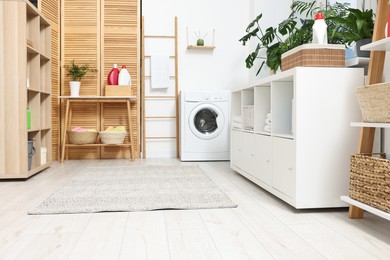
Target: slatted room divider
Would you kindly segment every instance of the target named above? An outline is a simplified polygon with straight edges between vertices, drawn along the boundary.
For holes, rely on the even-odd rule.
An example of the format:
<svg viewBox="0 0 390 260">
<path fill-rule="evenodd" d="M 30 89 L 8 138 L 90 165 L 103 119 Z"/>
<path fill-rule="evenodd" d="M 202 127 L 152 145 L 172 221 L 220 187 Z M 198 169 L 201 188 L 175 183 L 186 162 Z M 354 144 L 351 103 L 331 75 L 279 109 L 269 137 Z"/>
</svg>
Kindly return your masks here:
<svg viewBox="0 0 390 260">
<path fill-rule="evenodd" d="M 132 104 L 131 124 L 133 125 L 134 137 L 133 136 L 135 158 L 139 158 L 140 152 L 139 71 L 139 42 L 140 14 L 139 0 L 73 0 L 71 1 L 61 1 L 61 58 L 62 62 L 61 67 L 62 71 L 61 75 L 61 95 L 70 95 L 69 78 L 65 77 L 65 72 L 63 66 L 73 60 L 78 64 L 89 64 L 91 68 L 96 68 L 100 71 L 96 74 L 90 73 L 82 79 L 81 84 L 80 95 L 104 95 L 104 87 L 106 83 L 106 77 L 114 62 L 120 66 L 126 65 L 132 77 L 132 95 L 137 96 L 137 101 Z M 94 104 L 87 105 L 74 105 L 72 119 L 72 127 L 78 126 L 100 130 L 108 126 L 126 125 L 126 106 L 119 104 L 106 105 Z M 70 148 L 69 159 L 84 158 L 130 158 L 130 153 L 126 149 L 114 147 L 108 148 Z"/>
</svg>

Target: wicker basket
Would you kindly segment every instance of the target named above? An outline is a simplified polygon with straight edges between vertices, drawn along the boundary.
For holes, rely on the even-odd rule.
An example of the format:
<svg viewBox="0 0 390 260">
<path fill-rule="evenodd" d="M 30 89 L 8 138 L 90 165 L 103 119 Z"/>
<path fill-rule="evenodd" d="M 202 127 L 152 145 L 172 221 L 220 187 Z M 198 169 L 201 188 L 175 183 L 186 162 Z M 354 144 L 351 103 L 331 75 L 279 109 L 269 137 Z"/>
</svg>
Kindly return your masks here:
<svg viewBox="0 0 390 260">
<path fill-rule="evenodd" d="M 102 131 L 100 132 L 99 132 L 101 143 L 106 144 L 122 144 L 124 141 L 125 137 L 127 133 L 126 131 Z"/>
<path fill-rule="evenodd" d="M 341 44 L 303 44 L 281 55 L 281 70 L 284 71 L 300 66 L 305 67 L 345 67 L 345 46 Z"/>
<path fill-rule="evenodd" d="M 92 144 L 96 143 L 98 132 L 96 131 L 74 132 L 76 131 L 67 131 L 68 137 L 68 142 L 71 144 Z"/>
<path fill-rule="evenodd" d="M 252 105 L 250 106 L 243 106 L 243 128 L 246 130 L 253 130 L 254 128 L 254 106 Z"/>
<path fill-rule="evenodd" d="M 389 82 L 383 83 L 357 88 L 356 92 L 358 101 L 362 112 L 363 120 L 366 122 L 390 122 L 390 84 Z"/>
<path fill-rule="evenodd" d="M 386 212 L 390 213 L 390 161 L 385 159 L 373 157 L 372 156 L 360 154 L 361 155 L 352 155 L 351 158 L 350 185 L 349 192 L 349 196 L 354 199 Z"/>
</svg>

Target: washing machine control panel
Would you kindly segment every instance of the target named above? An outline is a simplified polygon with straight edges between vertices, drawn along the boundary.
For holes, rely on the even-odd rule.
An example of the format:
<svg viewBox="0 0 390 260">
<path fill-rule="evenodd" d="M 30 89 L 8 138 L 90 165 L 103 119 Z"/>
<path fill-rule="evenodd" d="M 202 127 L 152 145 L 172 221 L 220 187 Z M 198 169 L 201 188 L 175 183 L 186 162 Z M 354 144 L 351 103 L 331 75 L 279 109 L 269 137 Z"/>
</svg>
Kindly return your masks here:
<svg viewBox="0 0 390 260">
<path fill-rule="evenodd" d="M 200 92 L 194 91 L 195 92 L 190 91 L 192 92 L 185 92 L 185 98 L 184 96 L 185 101 L 192 102 L 214 102 L 229 101 L 230 92 L 228 91 L 198 91 Z"/>
</svg>

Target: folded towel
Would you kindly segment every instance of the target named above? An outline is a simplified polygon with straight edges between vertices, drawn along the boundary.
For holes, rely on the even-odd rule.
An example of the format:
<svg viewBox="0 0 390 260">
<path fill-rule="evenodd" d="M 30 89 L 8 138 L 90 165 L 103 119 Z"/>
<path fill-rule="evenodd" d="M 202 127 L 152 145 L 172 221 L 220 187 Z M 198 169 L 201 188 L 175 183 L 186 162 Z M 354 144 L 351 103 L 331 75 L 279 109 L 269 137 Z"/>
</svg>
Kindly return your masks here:
<svg viewBox="0 0 390 260">
<path fill-rule="evenodd" d="M 240 116 L 233 116 L 232 120 L 233 122 L 242 123 L 242 117 Z"/>
<path fill-rule="evenodd" d="M 271 119 L 270 118 L 266 118 L 265 121 L 266 126 L 267 125 L 271 125 Z"/>
<path fill-rule="evenodd" d="M 264 131 L 269 132 L 271 132 L 271 126 L 269 125 L 265 125 L 264 127 Z"/>
<path fill-rule="evenodd" d="M 271 119 L 271 112 L 267 114 L 266 117 L 267 118 Z"/>
<path fill-rule="evenodd" d="M 169 56 L 160 56 L 155 55 L 151 56 L 151 88 L 168 88 L 170 85 L 170 73 L 169 68 L 170 70 Z"/>
</svg>

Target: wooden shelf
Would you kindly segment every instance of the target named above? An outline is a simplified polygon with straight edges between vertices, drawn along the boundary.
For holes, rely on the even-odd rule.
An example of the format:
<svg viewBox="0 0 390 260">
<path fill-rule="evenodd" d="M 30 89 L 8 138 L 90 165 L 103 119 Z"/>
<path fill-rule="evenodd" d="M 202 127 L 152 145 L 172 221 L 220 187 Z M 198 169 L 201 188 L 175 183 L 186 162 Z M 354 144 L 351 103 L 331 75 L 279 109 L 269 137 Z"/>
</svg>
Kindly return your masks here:
<svg viewBox="0 0 390 260">
<path fill-rule="evenodd" d="M 361 50 L 379 51 L 390 51 L 390 37 L 388 37 L 371 43 L 363 46 L 362 45 Z"/>
<path fill-rule="evenodd" d="M 121 147 L 126 146 L 124 147 L 128 146 L 132 146 L 131 145 L 130 143 L 125 143 L 123 144 L 81 144 L 83 145 L 75 144 L 65 144 L 66 147 L 104 147 L 111 146 L 109 147 L 116 146 Z"/>
<path fill-rule="evenodd" d="M 28 45 L 27 46 L 27 53 L 30 54 L 39 54 L 39 52 L 37 50 L 32 47 Z"/>
<path fill-rule="evenodd" d="M 198 49 L 211 50 L 215 49 L 215 46 L 201 46 L 193 45 L 189 45 L 188 44 L 187 49 Z"/>
<path fill-rule="evenodd" d="M 349 204 L 353 205 L 359 208 L 369 212 L 373 214 L 388 220 L 390 220 L 390 214 L 368 205 L 353 199 L 348 196 L 341 196 L 340 199 L 345 202 Z"/>
<path fill-rule="evenodd" d="M 390 123 L 374 123 L 358 122 L 351 122 L 351 126 L 354 127 L 361 127 L 378 128 L 390 128 Z"/>
</svg>

